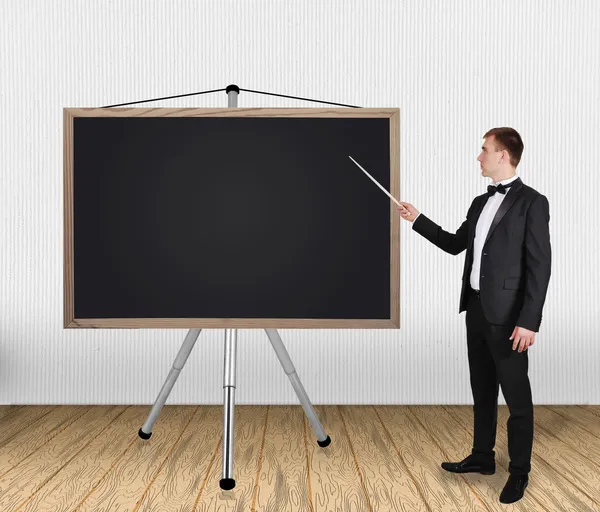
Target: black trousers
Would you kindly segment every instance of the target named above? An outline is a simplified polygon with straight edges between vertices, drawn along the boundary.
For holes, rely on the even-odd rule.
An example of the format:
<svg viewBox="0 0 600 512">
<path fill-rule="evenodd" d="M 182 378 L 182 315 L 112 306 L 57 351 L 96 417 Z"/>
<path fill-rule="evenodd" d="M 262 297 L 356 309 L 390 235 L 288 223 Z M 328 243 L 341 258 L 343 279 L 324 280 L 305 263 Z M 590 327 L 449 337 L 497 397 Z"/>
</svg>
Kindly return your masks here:
<svg viewBox="0 0 600 512">
<path fill-rule="evenodd" d="M 500 385 L 510 414 L 507 424 L 509 460 L 509 473 L 524 475 L 529 474 L 533 440 L 533 407 L 531 390 L 528 374 L 528 351 L 511 350 L 514 340 L 509 339 L 516 326 L 491 324 L 485 318 L 479 296 L 471 289 L 467 306 L 466 316 L 467 338 L 470 379 L 474 402 L 474 436 L 472 453 L 484 460 L 493 461 L 495 454 L 494 449 L 496 437 L 498 394 Z"/>
</svg>

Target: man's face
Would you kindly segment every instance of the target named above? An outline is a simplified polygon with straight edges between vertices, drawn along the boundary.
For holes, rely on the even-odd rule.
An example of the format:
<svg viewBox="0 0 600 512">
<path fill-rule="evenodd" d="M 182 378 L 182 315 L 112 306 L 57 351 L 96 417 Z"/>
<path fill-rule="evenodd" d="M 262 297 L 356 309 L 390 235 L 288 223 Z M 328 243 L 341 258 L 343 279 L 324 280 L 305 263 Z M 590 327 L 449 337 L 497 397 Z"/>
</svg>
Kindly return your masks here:
<svg viewBox="0 0 600 512">
<path fill-rule="evenodd" d="M 480 163 L 480 167 L 482 172 L 482 176 L 493 177 L 497 172 L 503 155 L 502 150 L 498 151 L 494 143 L 494 136 L 491 136 L 483 140 L 482 150 L 477 159 Z"/>
</svg>

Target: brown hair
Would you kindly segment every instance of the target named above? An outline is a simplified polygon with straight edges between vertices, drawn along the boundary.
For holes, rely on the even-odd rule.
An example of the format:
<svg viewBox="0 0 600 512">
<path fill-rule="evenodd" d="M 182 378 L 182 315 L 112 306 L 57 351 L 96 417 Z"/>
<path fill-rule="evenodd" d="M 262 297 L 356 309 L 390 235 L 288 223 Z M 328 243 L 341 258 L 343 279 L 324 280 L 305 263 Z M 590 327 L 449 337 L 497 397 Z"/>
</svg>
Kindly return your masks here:
<svg viewBox="0 0 600 512">
<path fill-rule="evenodd" d="M 500 127 L 489 130 L 483 137 L 484 139 L 490 136 L 494 136 L 494 140 L 497 150 L 505 150 L 509 153 L 511 165 L 516 168 L 520 161 L 524 146 L 521 137 L 517 131 L 509 127 Z"/>
</svg>

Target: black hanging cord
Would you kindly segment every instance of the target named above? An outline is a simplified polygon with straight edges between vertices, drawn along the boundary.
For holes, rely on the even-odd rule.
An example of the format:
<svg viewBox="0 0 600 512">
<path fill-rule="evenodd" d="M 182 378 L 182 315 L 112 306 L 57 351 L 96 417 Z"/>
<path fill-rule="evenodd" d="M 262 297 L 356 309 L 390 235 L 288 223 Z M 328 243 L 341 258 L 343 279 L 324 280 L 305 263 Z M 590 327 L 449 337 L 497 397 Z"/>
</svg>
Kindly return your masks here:
<svg viewBox="0 0 600 512">
<path fill-rule="evenodd" d="M 157 98 L 126 103 L 111 105 L 105 106 L 100 108 L 107 108 L 142 103 L 153 101 L 157 101 L 162 100 L 188 96 L 204 94 L 223 91 L 227 89 L 223 88 L 223 89 L 212 90 L 194 93 L 185 94 L 165 97 L 161 98 Z"/>
<path fill-rule="evenodd" d="M 297 97 L 278 94 L 258 91 L 240 88 L 239 90 L 242 91 L 254 93 L 261 94 L 276 96 L 301 100 L 314 102 L 318 103 L 322 103 L 342 106 L 354 108 L 361 108 L 361 107 L 336 103 L 329 102 L 304 98 Z"/>
<path fill-rule="evenodd" d="M 118 104 L 105 106 L 100 108 L 109 108 L 148 102 L 182 97 L 196 95 L 225 91 L 234 90 L 249 92 L 253 93 L 269 95 L 314 102 L 356 108 L 363 108 L 357 106 L 347 105 L 343 104 L 297 97 L 278 94 L 244 89 L 238 87 L 234 85 L 231 85 L 226 88 L 179 95 L 165 97 Z"/>
</svg>

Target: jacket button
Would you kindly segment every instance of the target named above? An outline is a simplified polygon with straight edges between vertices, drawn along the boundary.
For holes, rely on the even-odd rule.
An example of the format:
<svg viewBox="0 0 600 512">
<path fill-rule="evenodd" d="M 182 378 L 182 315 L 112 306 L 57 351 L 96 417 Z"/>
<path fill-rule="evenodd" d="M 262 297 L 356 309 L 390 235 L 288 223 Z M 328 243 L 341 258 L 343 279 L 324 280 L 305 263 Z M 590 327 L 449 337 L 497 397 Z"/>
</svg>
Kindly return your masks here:
<svg viewBox="0 0 600 512">
<path fill-rule="evenodd" d="M 483 253 L 483 255 L 487 255 L 487 253 Z"/>
</svg>

